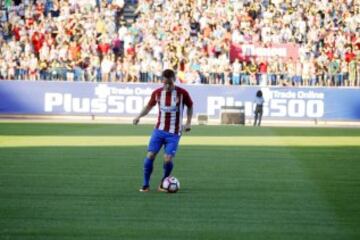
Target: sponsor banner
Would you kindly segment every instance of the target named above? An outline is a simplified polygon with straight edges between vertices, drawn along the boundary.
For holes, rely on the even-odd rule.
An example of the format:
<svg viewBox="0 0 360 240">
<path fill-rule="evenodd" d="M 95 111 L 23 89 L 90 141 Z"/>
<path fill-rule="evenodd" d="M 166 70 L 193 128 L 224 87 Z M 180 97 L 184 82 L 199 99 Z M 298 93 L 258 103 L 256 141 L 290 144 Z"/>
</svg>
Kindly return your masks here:
<svg viewBox="0 0 360 240">
<path fill-rule="evenodd" d="M 90 83 L 78 82 L 51 82 L 9 81 L 0 81 L 0 114 L 43 115 L 93 115 L 127 117 L 136 116 L 147 103 L 153 90 L 162 85 L 155 84 Z M 188 90 L 193 98 L 195 114 L 206 114 L 213 119 L 219 118 L 221 106 L 244 106 L 246 117 L 252 117 L 255 106 L 254 101 L 256 93 L 260 88 L 263 92 L 265 100 L 263 118 L 285 120 L 343 120 L 356 121 L 360 120 L 360 89 L 344 88 L 306 88 L 252 87 L 208 85 L 181 85 Z M 156 115 L 158 110 L 155 106 L 150 115 Z"/>
<path fill-rule="evenodd" d="M 299 49 L 298 45 L 293 43 L 281 44 L 272 44 L 266 47 L 259 44 L 238 44 L 232 43 L 230 46 L 230 61 L 233 62 L 237 57 L 241 61 L 247 60 L 252 57 L 266 57 L 264 58 L 275 57 L 284 58 L 288 60 L 292 58 L 297 61 L 299 57 Z"/>
</svg>

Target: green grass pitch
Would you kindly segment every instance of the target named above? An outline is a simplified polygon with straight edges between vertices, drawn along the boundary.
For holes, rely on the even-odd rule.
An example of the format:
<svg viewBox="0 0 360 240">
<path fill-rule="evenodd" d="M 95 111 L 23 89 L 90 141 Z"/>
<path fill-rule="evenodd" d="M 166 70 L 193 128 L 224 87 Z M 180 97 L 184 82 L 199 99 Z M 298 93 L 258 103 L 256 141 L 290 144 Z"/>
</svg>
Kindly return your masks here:
<svg viewBox="0 0 360 240">
<path fill-rule="evenodd" d="M 162 158 L 161 153 L 155 164 L 152 179 L 152 191 L 148 193 L 138 193 L 142 180 L 142 164 L 152 127 L 148 125 L 133 126 L 129 125 L 14 123 L 0 123 L 0 239 L 34 239 L 39 240 L 64 239 L 156 239 L 202 239 L 206 240 L 231 239 L 278 240 L 347 239 L 360 239 L 360 129 L 342 128 L 277 128 L 265 127 L 259 128 L 235 126 L 194 126 L 192 132 L 183 136 L 175 161 L 174 175 L 180 180 L 182 188 L 177 194 L 159 193 L 155 191 L 162 173 Z"/>
</svg>

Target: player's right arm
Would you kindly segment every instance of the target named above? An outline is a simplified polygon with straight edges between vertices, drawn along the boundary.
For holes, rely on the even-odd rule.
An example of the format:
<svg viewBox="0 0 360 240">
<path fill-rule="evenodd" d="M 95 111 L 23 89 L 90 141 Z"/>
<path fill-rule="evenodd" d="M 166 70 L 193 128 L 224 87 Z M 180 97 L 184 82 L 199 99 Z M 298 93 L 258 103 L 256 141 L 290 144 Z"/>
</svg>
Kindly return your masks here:
<svg viewBox="0 0 360 240">
<path fill-rule="evenodd" d="M 139 123 L 141 117 L 143 117 L 147 115 L 156 104 L 156 92 L 155 90 L 152 94 L 150 99 L 147 105 L 145 106 L 137 117 L 133 119 L 133 124 L 136 125 Z"/>
<path fill-rule="evenodd" d="M 153 106 L 150 106 L 148 105 L 144 107 L 139 115 L 135 118 L 134 117 L 133 124 L 136 125 L 139 123 L 141 117 L 146 116 L 151 110 Z"/>
</svg>

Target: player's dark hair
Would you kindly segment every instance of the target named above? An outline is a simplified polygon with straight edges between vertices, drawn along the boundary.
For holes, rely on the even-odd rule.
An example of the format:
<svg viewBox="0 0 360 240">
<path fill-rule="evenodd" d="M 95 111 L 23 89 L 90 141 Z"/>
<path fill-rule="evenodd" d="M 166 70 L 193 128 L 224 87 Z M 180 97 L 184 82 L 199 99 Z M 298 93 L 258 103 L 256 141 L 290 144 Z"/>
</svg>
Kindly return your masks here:
<svg viewBox="0 0 360 240">
<path fill-rule="evenodd" d="M 175 79 L 175 73 L 174 71 L 170 69 L 167 69 L 163 71 L 162 76 L 163 78 L 170 79 L 174 81 Z"/>
<path fill-rule="evenodd" d="M 260 90 L 258 90 L 256 94 L 257 97 L 262 97 L 263 95 L 262 91 Z"/>
</svg>

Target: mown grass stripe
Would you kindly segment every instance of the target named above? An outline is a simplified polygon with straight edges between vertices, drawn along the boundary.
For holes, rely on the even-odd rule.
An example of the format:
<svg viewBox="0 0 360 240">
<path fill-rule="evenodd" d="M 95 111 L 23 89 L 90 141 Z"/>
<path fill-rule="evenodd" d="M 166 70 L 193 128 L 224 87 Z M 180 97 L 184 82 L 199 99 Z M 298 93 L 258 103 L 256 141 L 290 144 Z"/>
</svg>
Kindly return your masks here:
<svg viewBox="0 0 360 240">
<path fill-rule="evenodd" d="M 210 137 L 200 136 L 183 136 L 181 140 L 181 145 L 214 146 L 360 146 L 360 137 L 328 137 L 280 136 L 268 136 L 264 137 L 238 136 L 239 137 L 231 136 Z M 55 146 L 143 146 L 148 144 L 149 136 L 0 136 L 0 147 L 20 147 Z"/>
</svg>

